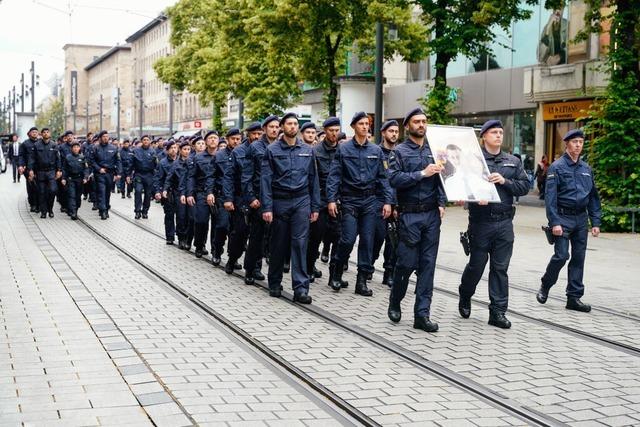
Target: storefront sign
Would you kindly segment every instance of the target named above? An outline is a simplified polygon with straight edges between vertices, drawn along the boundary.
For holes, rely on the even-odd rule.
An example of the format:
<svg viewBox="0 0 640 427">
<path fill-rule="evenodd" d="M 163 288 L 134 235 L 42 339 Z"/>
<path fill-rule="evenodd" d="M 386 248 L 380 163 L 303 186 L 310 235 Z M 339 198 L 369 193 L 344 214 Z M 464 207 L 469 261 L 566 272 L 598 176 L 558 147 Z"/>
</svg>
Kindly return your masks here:
<svg viewBox="0 0 640 427">
<path fill-rule="evenodd" d="M 585 116 L 587 112 L 591 107 L 593 102 L 592 100 L 579 100 L 577 101 L 555 103 L 548 103 L 543 105 L 543 121 L 571 121 Z"/>
</svg>

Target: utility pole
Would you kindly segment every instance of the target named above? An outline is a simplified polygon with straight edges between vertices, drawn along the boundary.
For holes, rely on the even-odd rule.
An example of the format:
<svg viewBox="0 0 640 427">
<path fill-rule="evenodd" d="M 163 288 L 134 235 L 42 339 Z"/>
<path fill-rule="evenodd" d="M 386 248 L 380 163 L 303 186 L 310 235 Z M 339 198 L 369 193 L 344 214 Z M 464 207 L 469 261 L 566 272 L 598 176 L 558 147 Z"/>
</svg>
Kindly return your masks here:
<svg viewBox="0 0 640 427">
<path fill-rule="evenodd" d="M 85 111 L 86 127 L 86 133 L 89 133 L 89 101 L 86 101 Z"/>
<path fill-rule="evenodd" d="M 16 106 L 17 102 L 16 101 L 16 88 L 14 84 L 13 89 L 13 103 L 12 101 L 13 107 L 13 132 L 15 132 L 17 131 L 16 120 L 17 119 L 16 112 Z"/>
<path fill-rule="evenodd" d="M 383 80 L 383 65 L 384 43 L 384 27 L 382 22 L 376 22 L 376 42 L 375 75 L 375 113 L 374 126 L 375 144 L 381 144 L 381 134 L 380 129 L 382 124 Z"/>
<path fill-rule="evenodd" d="M 35 64 L 33 60 L 31 63 L 31 112 L 35 112 L 35 87 L 36 83 Z"/>
<path fill-rule="evenodd" d="M 120 121 L 120 102 L 121 92 L 119 87 L 117 87 L 116 98 L 116 108 L 117 112 L 116 117 L 116 126 L 117 128 L 116 133 L 118 141 L 120 140 L 120 126 L 121 128 Z"/>
<path fill-rule="evenodd" d="M 101 132 L 103 129 L 103 96 L 104 95 L 100 94 L 99 101 L 99 131 Z"/>
<path fill-rule="evenodd" d="M 172 84 L 171 86 L 170 84 L 168 89 L 169 93 L 169 136 L 172 136 L 174 132 L 173 133 L 174 121 L 173 123 L 174 115 L 174 100 Z"/>
<path fill-rule="evenodd" d="M 25 88 L 24 73 L 22 73 L 21 76 L 21 97 L 20 95 L 21 101 L 21 112 L 24 112 L 24 104 Z"/>
</svg>

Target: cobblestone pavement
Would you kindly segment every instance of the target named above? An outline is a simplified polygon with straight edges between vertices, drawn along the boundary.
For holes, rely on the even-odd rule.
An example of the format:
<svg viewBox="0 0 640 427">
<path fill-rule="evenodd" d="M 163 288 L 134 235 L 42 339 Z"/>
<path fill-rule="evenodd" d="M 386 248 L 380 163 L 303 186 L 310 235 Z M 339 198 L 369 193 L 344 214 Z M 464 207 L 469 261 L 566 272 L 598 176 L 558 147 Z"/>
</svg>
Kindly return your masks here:
<svg viewBox="0 0 640 427">
<path fill-rule="evenodd" d="M 283 370 L 265 356 L 80 223 L 70 221 L 64 214 L 43 221 L 25 211 L 24 186 L 11 185 L 5 175 L 0 178 L 0 217 L 12 226 L 0 229 L 0 323 L 0 363 L 8 368 L 0 371 L 0 425 L 125 425 L 349 425 L 358 423 L 331 402 Z M 522 409 L 545 414 L 550 425 L 640 425 L 640 358 L 637 354 L 511 314 L 513 329 L 506 331 L 486 326 L 487 308 L 476 302 L 471 319 L 458 318 L 456 297 L 439 291 L 434 295 L 433 316 L 442 328 L 437 334 L 427 334 L 411 329 L 413 297 L 409 295 L 403 305 L 403 321 L 395 326 L 386 317 L 388 290 L 374 274 L 372 299 L 353 295 L 354 266 L 344 276 L 353 284 L 338 294 L 326 287 L 326 265 L 318 263 L 325 276 L 312 285 L 313 310 L 268 297 L 262 288 L 244 285 L 242 280 L 165 244 L 162 239 L 113 213 L 108 221 L 101 221 L 86 203 L 79 214 L 88 224 L 158 274 L 184 289 L 329 392 L 381 425 L 522 425 L 526 423 L 497 405 L 424 368 L 433 365 Z M 639 285 L 625 280 L 640 271 L 631 258 L 640 254 L 637 236 L 604 235 L 601 239 L 591 239 L 587 263 L 587 302 L 632 315 L 626 317 L 595 310 L 589 314 L 567 312 L 559 299 L 540 307 L 531 291 L 511 289 L 510 308 L 523 314 L 574 328 L 633 347 L 640 347 L 636 304 L 640 299 Z M 511 282 L 534 291 L 551 250 L 539 229 L 545 214 L 539 207 L 521 207 L 518 214 Z M 464 210 L 453 207 L 444 223 L 439 262 L 445 268 L 436 270 L 437 287 L 455 292 L 465 260 L 457 241 L 458 232 L 467 227 Z M 149 219 L 139 222 L 157 233 L 163 230 L 161 206 L 153 203 Z M 113 210 L 132 218 L 132 200 L 112 197 Z M 477 300 L 486 301 L 486 282 L 480 283 Z M 323 314 L 346 323 L 342 328 Z M 562 298 L 561 282 L 553 292 Z M 404 353 L 389 352 L 390 347 L 401 349 Z M 366 337 L 351 331 L 365 331 Z"/>
<path fill-rule="evenodd" d="M 438 293 L 434 300 L 434 317 L 441 322 L 442 332 L 430 336 L 410 329 L 406 320 L 400 328 L 392 326 L 386 318 L 386 288 L 375 284 L 376 295 L 370 299 L 358 297 L 351 292 L 332 293 L 321 278 L 312 288 L 314 304 L 407 349 L 411 350 L 429 360 L 435 361 L 528 406 L 569 424 L 592 423 L 632 425 L 640 423 L 640 391 L 639 384 L 640 364 L 637 355 L 632 355 L 518 318 L 512 318 L 515 327 L 507 332 L 486 326 L 486 308 L 475 309 L 471 320 L 459 319 L 456 307 L 457 299 Z M 595 312 L 588 315 L 569 312 L 557 303 L 549 307 L 531 303 L 532 294 L 520 291 L 512 292 L 511 307 L 525 313 L 577 328 L 624 343 L 637 346 L 637 323 L 632 320 Z M 439 269 L 436 275 L 438 286 L 449 289 L 456 289 L 459 282 L 459 275 Z M 158 209 L 145 225 L 158 231 L 162 231 L 161 213 Z M 403 311 L 410 317 L 412 300 L 404 302 Z M 126 215 L 125 203 L 116 208 Z M 354 281 L 354 273 L 346 273 L 349 280 Z M 158 246 L 163 242 L 156 237 Z M 443 229 L 443 234 L 453 232 Z"/>
</svg>

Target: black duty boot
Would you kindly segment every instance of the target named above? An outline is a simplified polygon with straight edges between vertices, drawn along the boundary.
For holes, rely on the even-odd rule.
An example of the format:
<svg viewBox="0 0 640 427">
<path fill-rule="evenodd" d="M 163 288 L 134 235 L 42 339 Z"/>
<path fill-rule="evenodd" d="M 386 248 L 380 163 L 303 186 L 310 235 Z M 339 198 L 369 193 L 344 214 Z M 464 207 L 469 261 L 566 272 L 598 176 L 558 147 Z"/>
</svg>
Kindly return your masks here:
<svg viewBox="0 0 640 427">
<path fill-rule="evenodd" d="M 236 270 L 242 270 L 242 265 L 237 262 L 235 262 L 233 266 L 233 269 Z"/>
<path fill-rule="evenodd" d="M 511 322 L 506 318 L 505 314 L 501 311 L 494 310 L 490 312 L 488 324 L 494 326 L 504 329 L 509 329 L 511 326 Z"/>
<path fill-rule="evenodd" d="M 174 240 L 172 239 L 167 239 L 166 241 L 166 245 L 174 245 Z"/>
<path fill-rule="evenodd" d="M 106 211 L 102 211 L 100 214 L 100 216 L 101 220 L 105 220 L 107 219 L 107 215 Z"/>
<path fill-rule="evenodd" d="M 430 321 L 429 317 L 415 317 L 414 320 L 413 328 L 423 330 L 427 332 L 436 332 L 439 328 L 437 323 Z"/>
<path fill-rule="evenodd" d="M 195 256 L 198 258 L 202 258 L 203 254 L 203 249 L 201 248 L 196 248 L 195 251 Z"/>
<path fill-rule="evenodd" d="M 269 289 L 269 293 L 270 297 L 278 298 L 281 297 L 282 289 L 281 285 L 280 287 L 272 288 Z"/>
<path fill-rule="evenodd" d="M 384 270 L 382 283 L 383 284 L 390 286 L 391 286 L 392 282 L 393 273 L 393 269 L 389 268 L 387 268 Z M 391 285 L 390 283 L 391 280 Z"/>
<path fill-rule="evenodd" d="M 328 285 L 335 291 L 339 291 L 342 287 L 342 266 L 334 263 L 330 263 L 330 268 Z"/>
<path fill-rule="evenodd" d="M 322 276 L 322 271 L 318 270 L 314 264 L 312 271 L 313 272 L 312 274 L 314 278 L 321 278 Z"/>
<path fill-rule="evenodd" d="M 48 214 L 49 218 L 53 218 L 54 217 L 54 213 L 53 211 L 49 211 Z"/>
<path fill-rule="evenodd" d="M 228 260 L 225 266 L 224 270 L 226 274 L 231 275 L 234 271 L 234 267 L 235 261 L 229 260 Z"/>
<path fill-rule="evenodd" d="M 126 199 L 124 198 L 126 197 L 124 193 L 122 193 L 121 196 L 122 199 Z"/>
<path fill-rule="evenodd" d="M 48 217 L 47 216 L 46 212 L 42 212 L 40 216 L 40 218 L 44 219 L 44 218 Z"/>
<path fill-rule="evenodd" d="M 217 251 L 212 251 L 212 264 L 215 266 L 219 266 L 221 262 L 221 258 Z"/>
<path fill-rule="evenodd" d="M 289 273 L 290 271 L 290 262 L 285 262 L 283 269 L 284 274 L 285 273 Z"/>
<path fill-rule="evenodd" d="M 178 247 L 180 250 L 184 250 L 185 249 L 184 242 L 183 240 L 179 239 L 178 242 Z"/>
<path fill-rule="evenodd" d="M 461 291 L 459 288 L 459 302 L 458 306 L 459 314 L 465 319 L 470 317 L 471 311 L 471 298 L 469 297 L 463 296 Z"/>
<path fill-rule="evenodd" d="M 373 276 L 373 274 L 374 273 L 370 272 L 366 274 L 366 279 L 369 281 L 371 281 Z"/>
<path fill-rule="evenodd" d="M 244 282 L 248 285 L 253 285 L 255 282 L 254 278 L 252 274 L 252 273 L 247 271 L 245 274 Z"/>
<path fill-rule="evenodd" d="M 312 297 L 310 296 L 306 293 L 296 293 L 293 298 L 294 302 L 297 302 L 301 304 L 311 304 L 312 302 Z"/>
<path fill-rule="evenodd" d="M 392 294 L 391 294 L 389 298 L 388 315 L 389 318 L 392 322 L 397 323 L 401 320 L 401 308 L 399 303 L 395 301 Z"/>
<path fill-rule="evenodd" d="M 541 304 L 545 304 L 548 298 L 549 292 L 549 288 L 543 285 L 541 285 L 536 296 L 537 301 Z"/>
<path fill-rule="evenodd" d="M 260 270 L 256 269 L 253 273 L 253 276 L 254 280 L 261 281 L 265 280 L 265 276 L 264 275 Z"/>
<path fill-rule="evenodd" d="M 566 309 L 587 313 L 591 311 L 591 306 L 582 302 L 579 298 L 576 298 L 568 297 L 566 305 Z"/>
<path fill-rule="evenodd" d="M 72 213 L 74 214 L 71 214 L 70 218 L 75 221 L 76 220 L 78 220 L 77 214 L 76 213 Z"/>
<path fill-rule="evenodd" d="M 141 218 L 141 216 L 142 216 L 140 212 L 136 212 L 135 214 L 135 218 L 136 220 Z"/>
<path fill-rule="evenodd" d="M 148 214 L 146 213 L 142 213 L 142 218 L 144 219 L 148 219 Z"/>
<path fill-rule="evenodd" d="M 368 273 L 362 272 L 358 272 L 357 276 L 355 289 L 355 293 L 364 296 L 369 297 L 373 295 L 373 291 L 367 287 L 367 277 Z"/>
</svg>

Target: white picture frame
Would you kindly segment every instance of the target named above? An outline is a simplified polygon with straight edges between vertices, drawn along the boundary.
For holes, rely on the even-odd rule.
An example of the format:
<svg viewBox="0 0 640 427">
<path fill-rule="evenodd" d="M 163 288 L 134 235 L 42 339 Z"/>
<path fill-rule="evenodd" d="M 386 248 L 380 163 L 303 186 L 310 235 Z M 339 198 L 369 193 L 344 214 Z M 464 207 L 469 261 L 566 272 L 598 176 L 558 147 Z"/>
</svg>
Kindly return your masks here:
<svg viewBox="0 0 640 427">
<path fill-rule="evenodd" d="M 448 201 L 453 202 L 458 201 L 471 202 L 486 201 L 490 203 L 501 203 L 495 184 L 488 182 L 488 177 L 490 173 L 473 127 L 433 125 L 428 125 L 426 132 L 427 139 L 434 158 L 434 162 L 445 167 L 440 176 Z"/>
</svg>

